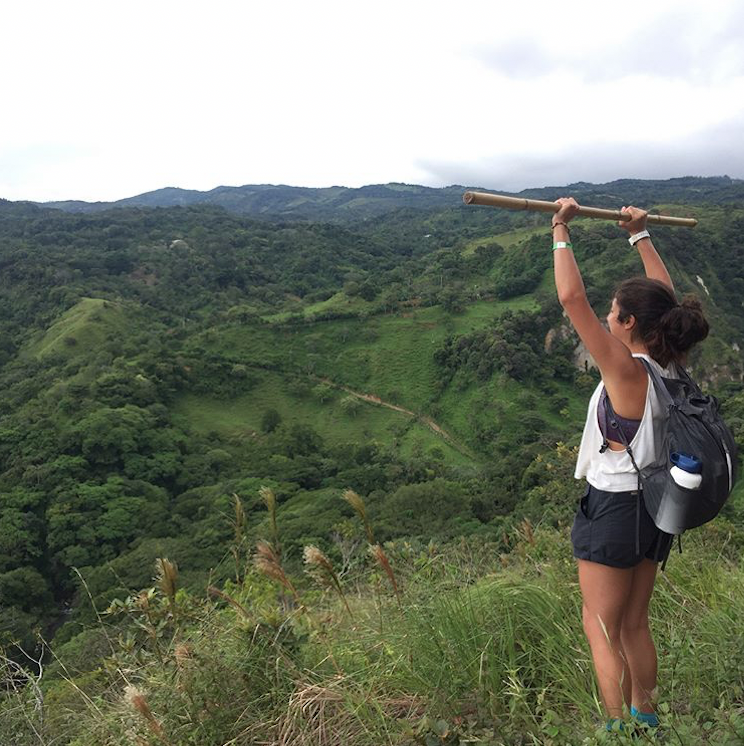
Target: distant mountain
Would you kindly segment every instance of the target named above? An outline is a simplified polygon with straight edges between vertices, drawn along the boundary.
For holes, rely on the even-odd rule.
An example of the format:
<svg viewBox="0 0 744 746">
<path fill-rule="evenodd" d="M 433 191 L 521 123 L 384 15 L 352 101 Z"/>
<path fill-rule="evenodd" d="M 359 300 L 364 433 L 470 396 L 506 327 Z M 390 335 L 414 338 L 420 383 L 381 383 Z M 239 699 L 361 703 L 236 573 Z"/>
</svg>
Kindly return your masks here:
<svg viewBox="0 0 744 746">
<path fill-rule="evenodd" d="M 374 185 L 357 188 L 338 187 L 320 188 L 297 187 L 282 185 L 248 185 L 237 187 L 221 186 L 206 192 L 170 187 L 113 202 L 99 202 L 67 201 L 43 203 L 43 206 L 71 212 L 88 213 L 123 207 L 168 207 L 204 204 L 219 206 L 233 213 L 257 217 L 285 218 L 293 220 L 303 220 L 343 222 L 374 217 L 398 208 L 436 209 L 458 204 L 465 188 L 457 186 L 438 188 L 393 183 L 385 185 Z"/>
<path fill-rule="evenodd" d="M 432 210 L 458 206 L 466 187 L 456 185 L 440 188 L 391 183 L 353 188 L 341 187 L 315 188 L 280 185 L 248 185 L 236 187 L 221 186 L 206 192 L 169 187 L 112 202 L 57 201 L 36 204 L 75 213 L 94 213 L 114 208 L 191 206 L 201 204 L 218 206 L 237 214 L 275 219 L 323 221 L 342 223 L 370 219 L 401 208 Z M 567 185 L 527 189 L 515 195 L 530 198 L 550 200 L 570 194 L 586 204 L 610 207 L 632 204 L 647 207 L 655 204 L 674 203 L 684 204 L 699 203 L 723 204 L 744 202 L 744 180 L 727 177 L 689 177 L 664 180 L 623 179 L 601 184 L 582 182 Z"/>
<path fill-rule="evenodd" d="M 597 207 L 614 207 L 631 204 L 647 208 L 653 205 L 674 203 L 679 204 L 717 204 L 740 203 L 744 200 L 744 180 L 731 178 L 727 176 L 709 177 L 687 176 L 665 180 L 622 179 L 602 184 L 579 182 L 567 185 L 528 189 L 520 192 L 519 196 L 552 201 L 562 196 L 571 195 L 579 201 L 589 205 L 589 199 L 595 200 Z"/>
</svg>

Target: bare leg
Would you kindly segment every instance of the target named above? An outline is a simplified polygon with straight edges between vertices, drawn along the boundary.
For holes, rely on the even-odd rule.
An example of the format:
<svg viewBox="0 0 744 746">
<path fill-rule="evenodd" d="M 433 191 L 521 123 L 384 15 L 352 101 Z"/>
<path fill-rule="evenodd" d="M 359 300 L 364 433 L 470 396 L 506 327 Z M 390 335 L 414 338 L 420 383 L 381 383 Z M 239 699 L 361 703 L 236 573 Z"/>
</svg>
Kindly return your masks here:
<svg viewBox="0 0 744 746">
<path fill-rule="evenodd" d="M 621 639 L 630 671 L 632 683 L 632 703 L 640 712 L 654 712 L 653 698 L 657 677 L 657 657 L 648 622 L 648 609 L 657 571 L 657 563 L 645 558 L 641 563 L 634 568 L 631 587 L 622 621 L 621 632 Z"/>
<path fill-rule="evenodd" d="M 578 560 L 579 580 L 583 601 L 583 620 L 584 628 L 591 650 L 600 692 L 609 717 L 622 718 L 624 706 L 630 707 L 631 691 L 631 675 L 624 653 L 621 638 L 622 621 L 632 586 L 633 569 L 619 569 L 584 560 Z"/>
</svg>

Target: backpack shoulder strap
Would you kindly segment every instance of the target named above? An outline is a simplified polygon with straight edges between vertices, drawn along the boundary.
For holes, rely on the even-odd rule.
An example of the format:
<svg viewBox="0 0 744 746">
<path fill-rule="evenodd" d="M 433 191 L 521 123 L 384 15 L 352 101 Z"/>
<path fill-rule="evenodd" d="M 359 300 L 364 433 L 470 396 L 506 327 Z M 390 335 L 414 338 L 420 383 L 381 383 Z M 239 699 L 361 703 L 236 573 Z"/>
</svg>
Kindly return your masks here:
<svg viewBox="0 0 744 746">
<path fill-rule="evenodd" d="M 645 367 L 652 381 L 653 385 L 658 397 L 667 405 L 672 405 L 674 401 L 666 386 L 663 381 L 663 378 L 656 368 L 649 361 L 642 357 L 639 358 Z M 678 370 L 682 370 L 681 366 L 677 366 Z M 689 378 L 685 372 L 683 374 Z"/>
</svg>

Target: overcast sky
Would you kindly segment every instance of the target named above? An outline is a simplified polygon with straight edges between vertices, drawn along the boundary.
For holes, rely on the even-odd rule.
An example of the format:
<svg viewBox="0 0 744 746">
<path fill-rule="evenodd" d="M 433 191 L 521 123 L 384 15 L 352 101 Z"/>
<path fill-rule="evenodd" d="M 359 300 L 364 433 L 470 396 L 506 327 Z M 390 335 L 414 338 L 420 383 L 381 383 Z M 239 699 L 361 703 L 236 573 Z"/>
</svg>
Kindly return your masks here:
<svg viewBox="0 0 744 746">
<path fill-rule="evenodd" d="M 167 186 L 206 190 L 219 185 L 278 183 L 307 186 L 358 185 L 395 181 L 440 186 L 455 184 L 510 190 L 584 180 L 597 182 L 627 177 L 666 178 L 691 174 L 744 176 L 744 3 L 727 0 L 602 3 L 571 0 L 547 2 L 378 0 L 374 2 L 183 0 L 27 2 L 4 5 L 0 134 L 0 198 L 112 200 Z"/>
</svg>

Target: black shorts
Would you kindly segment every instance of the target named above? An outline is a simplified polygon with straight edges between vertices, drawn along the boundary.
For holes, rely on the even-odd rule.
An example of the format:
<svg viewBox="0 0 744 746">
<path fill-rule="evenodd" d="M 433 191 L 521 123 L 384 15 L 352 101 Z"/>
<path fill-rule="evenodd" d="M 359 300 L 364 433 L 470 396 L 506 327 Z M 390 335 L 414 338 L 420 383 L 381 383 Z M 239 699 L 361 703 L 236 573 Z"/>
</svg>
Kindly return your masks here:
<svg viewBox="0 0 744 746">
<path fill-rule="evenodd" d="M 618 568 L 630 568 L 640 563 L 644 557 L 661 562 L 666 558 L 670 550 L 673 537 L 657 528 L 644 506 L 642 496 L 640 503 L 639 542 L 640 553 L 636 554 L 636 514 L 638 492 L 607 492 L 588 485 L 577 509 L 571 534 L 574 557 Z"/>
</svg>

